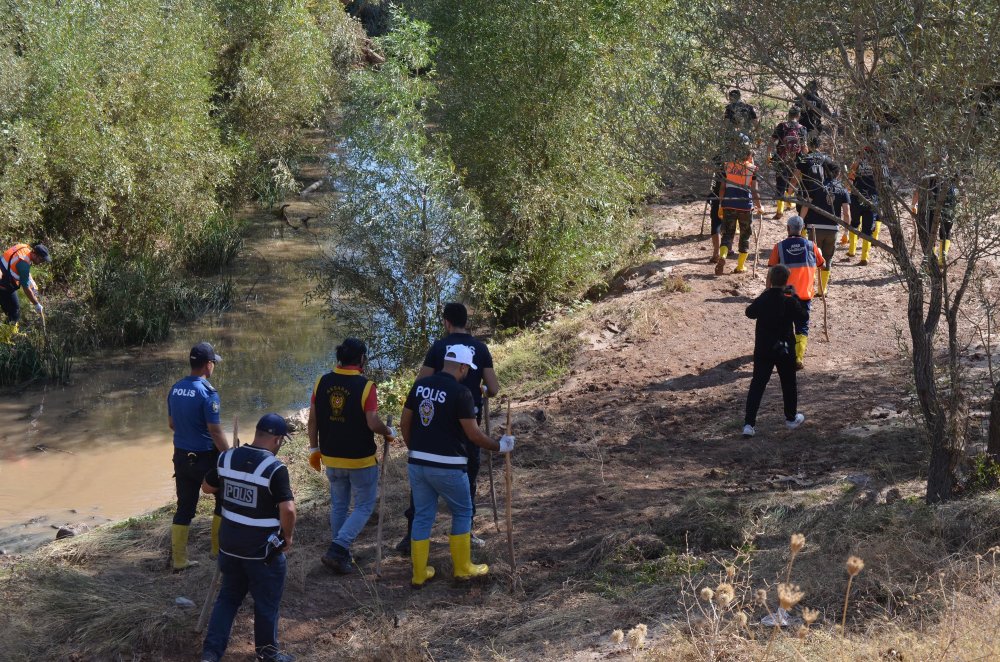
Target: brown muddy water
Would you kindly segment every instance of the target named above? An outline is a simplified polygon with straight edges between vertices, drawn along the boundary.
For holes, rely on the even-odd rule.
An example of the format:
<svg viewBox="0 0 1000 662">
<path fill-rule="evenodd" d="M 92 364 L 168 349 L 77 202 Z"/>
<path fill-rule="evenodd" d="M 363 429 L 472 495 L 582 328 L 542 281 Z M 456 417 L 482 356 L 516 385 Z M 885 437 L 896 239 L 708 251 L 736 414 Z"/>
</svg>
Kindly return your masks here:
<svg viewBox="0 0 1000 662">
<path fill-rule="evenodd" d="M 172 383 L 188 373 L 187 354 L 192 345 L 204 339 L 212 343 L 223 358 L 211 381 L 220 392 L 224 427 L 230 435 L 234 415 L 239 417 L 242 441 L 249 441 L 257 418 L 268 411 L 288 412 L 306 406 L 314 379 L 330 365 L 339 334 L 318 303 L 304 304 L 304 295 L 313 285 L 308 273 L 317 265 L 329 234 L 320 206 L 296 201 L 287 211 L 293 226 L 305 215 L 316 215 L 307 228 L 294 229 L 269 212 L 247 212 L 251 227 L 244 252 L 223 276 L 233 278 L 235 293 L 231 311 L 175 329 L 167 342 L 112 352 L 75 363 L 70 385 L 35 388 L 0 399 L 0 549 L 9 554 L 29 550 L 55 537 L 55 528 L 64 525 L 92 525 L 149 511 L 172 501 L 172 435 L 167 425 L 166 394 Z"/>
</svg>

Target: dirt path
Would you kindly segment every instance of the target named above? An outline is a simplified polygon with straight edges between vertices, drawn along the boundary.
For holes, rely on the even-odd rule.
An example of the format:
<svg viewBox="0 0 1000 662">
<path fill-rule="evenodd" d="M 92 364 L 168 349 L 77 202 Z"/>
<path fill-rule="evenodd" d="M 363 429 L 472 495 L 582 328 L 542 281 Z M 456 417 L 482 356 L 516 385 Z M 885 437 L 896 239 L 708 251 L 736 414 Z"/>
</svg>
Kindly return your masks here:
<svg viewBox="0 0 1000 662">
<path fill-rule="evenodd" d="M 718 571 L 718 559 L 734 559 L 734 549 L 753 561 L 759 577 L 771 577 L 784 560 L 788 529 L 809 518 L 810 545 L 802 563 L 840 568 L 818 553 L 826 514 L 862 508 L 864 500 L 887 500 L 886 488 L 899 488 L 896 500 L 919 492 L 920 443 L 910 434 L 905 365 L 891 311 L 900 309 L 904 292 L 878 252 L 868 268 L 837 259 L 830 291 L 830 342 L 821 341 L 822 321 L 815 324 L 805 370 L 800 373 L 800 406 L 808 422 L 794 433 L 784 429 L 776 377 L 766 393 L 754 440 L 739 437 L 751 368 L 753 323 L 744 316 L 745 305 L 762 290 L 765 273 L 713 276 L 709 240 L 697 238 L 702 203 L 676 203 L 649 207 L 656 248 L 652 261 L 625 274 L 611 296 L 573 315 L 581 343 L 566 378 L 552 393 L 517 403 L 514 430 L 517 435 L 513 505 L 520 585 L 510 592 L 505 537 L 494 530 L 482 475 L 476 531 L 488 541 L 475 560 L 491 564 L 490 581 L 457 587 L 448 578 L 447 514 L 439 518 L 432 537 L 431 562 L 440 574 L 420 592 L 409 589 L 410 563 L 390 550 L 403 533 L 407 496 L 404 450 L 395 448 L 388 467 L 384 578 L 373 582 L 375 522 L 369 523 L 353 550 L 363 572 L 349 577 L 334 577 L 319 563 L 329 538 L 324 480 L 308 470 L 301 437 L 289 454 L 301 515 L 283 603 L 281 633 L 285 646 L 301 660 L 604 659 L 625 654 L 607 642 L 610 630 L 647 622 L 651 639 L 663 635 L 662 626 L 683 614 L 682 588 L 687 578 Z M 153 581 L 159 596 L 187 596 L 200 604 L 211 573 L 210 563 L 178 575 L 163 572 L 166 521 L 150 525 L 147 544 L 128 557 L 95 557 L 87 571 L 117 577 L 145 593 Z M 857 531 L 830 530 L 824 552 L 837 559 L 861 547 L 870 565 L 857 587 L 884 601 L 891 562 L 900 552 L 892 540 L 869 544 Z M 234 629 L 228 660 L 252 660 L 252 609 L 248 600 Z M 799 579 L 814 605 L 837 604 L 839 586 L 819 575 Z M 200 637 L 184 636 L 184 645 L 164 647 L 162 659 L 189 660 L 200 652 Z M 191 538 L 194 558 L 207 557 L 207 518 L 199 516 Z M 762 254 L 784 235 L 782 222 L 765 221 Z M 196 617 L 187 612 L 169 616 L 186 633 Z M 502 463 L 497 462 L 497 484 L 502 487 Z M 502 428 L 502 417 L 495 411 L 494 430 Z M 866 490 L 844 489 L 861 481 Z"/>
<path fill-rule="evenodd" d="M 614 575 L 623 540 L 643 558 L 678 558 L 672 550 L 708 553 L 740 545 L 739 532 L 690 517 L 702 494 L 721 498 L 839 483 L 849 475 L 913 477 L 913 442 L 904 438 L 868 442 L 872 433 L 903 417 L 906 368 L 897 343 L 897 321 L 891 317 L 905 296 L 883 256 L 875 252 L 870 266 L 836 260 L 830 292 L 830 342 L 822 341 L 822 321 L 815 323 L 805 371 L 800 373 L 801 409 L 807 416 L 805 427 L 792 433 L 783 428 L 777 377 L 766 393 L 755 440 L 741 440 L 742 412 L 751 372 L 753 323 L 744 316 L 745 305 L 763 289 L 767 251 L 784 233 L 782 222 L 765 221 L 758 274 L 713 276 L 708 238 L 698 239 L 701 203 L 654 205 L 648 210 L 656 239 L 655 261 L 627 273 L 620 292 L 591 307 L 585 314 L 584 344 L 566 381 L 553 393 L 518 405 L 514 513 L 522 593 L 507 592 L 504 537 L 493 529 L 486 499 L 480 499 L 479 533 L 490 541 L 482 556 L 494 569 L 493 582 L 469 589 L 436 580 L 421 592 L 410 591 L 408 560 L 390 554 L 382 582 L 331 577 L 317 562 L 325 546 L 324 507 L 307 513 L 286 599 L 284 637 L 290 649 L 310 659 L 406 659 L 427 653 L 434 659 L 603 657 L 607 632 L 642 619 L 666 619 L 677 610 L 677 582 L 634 583 L 635 576 Z M 398 450 L 389 472 L 392 482 L 388 512 L 400 512 L 405 495 L 402 453 Z M 448 572 L 446 532 L 438 519 L 431 560 Z M 370 526 L 357 545 L 362 565 L 372 560 L 374 529 Z M 663 282 L 680 276 L 691 289 L 670 293 Z M 238 650 L 248 652 L 248 622 L 233 640 Z M 391 520 L 387 540 L 393 544 L 402 533 L 401 518 Z"/>
</svg>

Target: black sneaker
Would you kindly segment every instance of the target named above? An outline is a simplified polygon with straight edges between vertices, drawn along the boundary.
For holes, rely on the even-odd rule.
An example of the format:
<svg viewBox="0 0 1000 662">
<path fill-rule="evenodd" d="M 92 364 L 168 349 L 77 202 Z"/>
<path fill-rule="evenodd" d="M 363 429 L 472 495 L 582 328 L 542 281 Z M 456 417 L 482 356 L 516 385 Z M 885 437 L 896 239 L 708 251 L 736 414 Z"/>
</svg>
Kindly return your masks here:
<svg viewBox="0 0 1000 662">
<path fill-rule="evenodd" d="M 337 574 L 344 575 L 354 573 L 353 560 L 349 550 L 335 543 L 331 543 L 327 553 L 321 558 L 321 562 L 327 567 Z"/>
<path fill-rule="evenodd" d="M 411 549 L 411 539 L 409 535 L 405 535 L 395 547 L 396 551 L 400 552 L 404 556 L 409 557 Z"/>
<path fill-rule="evenodd" d="M 294 662 L 294 656 L 279 651 L 268 649 L 257 653 L 256 658 L 257 662 Z"/>
</svg>

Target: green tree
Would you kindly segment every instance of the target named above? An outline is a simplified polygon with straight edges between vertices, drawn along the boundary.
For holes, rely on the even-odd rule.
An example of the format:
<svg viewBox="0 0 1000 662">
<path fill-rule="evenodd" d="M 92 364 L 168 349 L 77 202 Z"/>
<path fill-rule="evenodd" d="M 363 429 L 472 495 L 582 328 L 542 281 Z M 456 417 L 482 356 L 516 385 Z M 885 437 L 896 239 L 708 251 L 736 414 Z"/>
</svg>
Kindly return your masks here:
<svg viewBox="0 0 1000 662">
<path fill-rule="evenodd" d="M 417 362 L 437 332 L 442 304 L 461 296 L 470 265 L 474 263 L 481 245 L 478 234 L 481 221 L 474 202 L 463 188 L 441 141 L 428 137 L 426 111 L 436 92 L 435 74 L 430 65 L 433 48 L 427 25 L 397 14 L 391 32 L 378 40 L 388 59 L 378 70 L 361 70 L 351 76 L 350 101 L 343 123 L 345 135 L 336 182 L 340 194 L 332 216 L 338 238 L 324 267 L 319 294 L 330 298 L 332 314 L 368 340 L 379 366 L 387 371 Z"/>
</svg>

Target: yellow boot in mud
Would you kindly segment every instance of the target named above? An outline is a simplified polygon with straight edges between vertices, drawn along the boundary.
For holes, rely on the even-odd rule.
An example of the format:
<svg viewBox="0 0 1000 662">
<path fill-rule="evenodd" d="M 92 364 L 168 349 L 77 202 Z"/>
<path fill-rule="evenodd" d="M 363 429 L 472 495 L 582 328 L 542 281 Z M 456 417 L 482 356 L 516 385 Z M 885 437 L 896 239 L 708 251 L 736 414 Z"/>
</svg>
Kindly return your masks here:
<svg viewBox="0 0 1000 662">
<path fill-rule="evenodd" d="M 880 221 L 876 221 L 874 225 L 874 229 L 872 235 L 875 240 L 878 240 L 882 224 Z"/>
<path fill-rule="evenodd" d="M 776 212 L 774 216 L 773 215 L 773 220 L 780 220 L 784 214 L 785 204 L 783 200 L 778 200 L 776 203 Z"/>
<path fill-rule="evenodd" d="M 715 275 L 723 275 L 725 267 L 726 258 L 729 252 L 729 248 L 725 246 L 721 246 L 719 253 L 719 258 L 716 262 L 714 271 Z"/>
<path fill-rule="evenodd" d="M 189 532 L 189 525 L 183 525 L 173 524 L 171 528 L 172 558 L 172 566 L 175 571 L 179 571 L 191 567 L 197 566 L 198 562 L 188 560 L 187 553 L 187 548 Z"/>
<path fill-rule="evenodd" d="M 219 515 L 213 515 L 211 527 L 211 555 L 213 559 L 219 555 L 219 533 L 222 522 L 222 517 Z"/>
<path fill-rule="evenodd" d="M 425 582 L 434 577 L 435 571 L 433 567 L 427 565 L 429 554 L 429 539 L 423 540 L 411 540 L 410 549 L 410 553 L 413 572 L 412 573 L 411 586 L 416 589 L 422 588 Z"/>
<path fill-rule="evenodd" d="M 859 266 L 866 266 L 868 263 L 868 259 L 871 243 L 867 240 L 863 240 L 862 245 L 861 256 L 859 262 Z"/>
<path fill-rule="evenodd" d="M 461 535 L 450 535 L 449 540 L 455 579 L 464 580 L 483 576 L 488 574 L 488 564 L 471 564 L 471 536 L 469 532 Z"/>
<path fill-rule="evenodd" d="M 853 257 L 856 255 L 857 243 L 858 236 L 852 233 L 850 236 L 847 254 L 848 257 Z"/>
<path fill-rule="evenodd" d="M 830 271 L 826 269 L 822 269 L 820 272 L 820 291 L 823 296 L 826 296 L 829 281 L 830 277 Z"/>
<path fill-rule="evenodd" d="M 804 368 L 804 357 L 808 340 L 808 336 L 801 334 L 795 334 L 795 347 L 796 369 L 800 370 Z"/>
<path fill-rule="evenodd" d="M 745 263 L 748 257 L 748 253 L 741 252 L 738 256 L 737 265 L 733 273 L 741 273 L 745 272 Z"/>
</svg>

